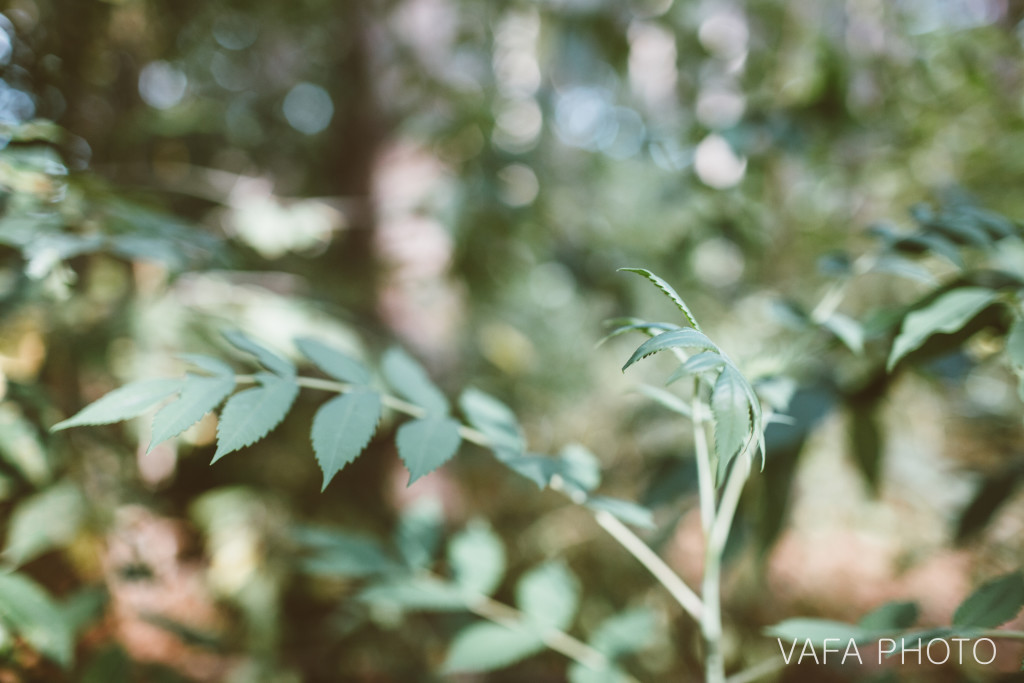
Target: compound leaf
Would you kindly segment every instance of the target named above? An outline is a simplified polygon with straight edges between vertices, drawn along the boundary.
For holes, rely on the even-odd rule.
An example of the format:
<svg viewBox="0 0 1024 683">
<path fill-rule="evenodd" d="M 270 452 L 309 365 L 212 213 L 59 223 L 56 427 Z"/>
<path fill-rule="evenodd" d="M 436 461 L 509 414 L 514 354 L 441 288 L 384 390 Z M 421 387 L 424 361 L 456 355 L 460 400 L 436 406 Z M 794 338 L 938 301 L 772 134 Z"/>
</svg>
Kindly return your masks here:
<svg viewBox="0 0 1024 683">
<path fill-rule="evenodd" d="M 263 438 L 282 421 L 289 411 L 298 393 L 299 387 L 294 381 L 269 373 L 258 373 L 256 377 L 260 386 L 237 393 L 228 400 L 221 414 L 218 429 L 217 448 L 212 463 L 227 454 L 250 445 Z"/>
<path fill-rule="evenodd" d="M 333 398 L 318 409 L 313 422 L 311 436 L 316 457 L 324 475 L 322 490 L 324 490 L 338 471 L 351 462 L 362 452 L 376 431 L 381 413 L 381 400 L 376 392 L 360 391 Z"/>
</svg>

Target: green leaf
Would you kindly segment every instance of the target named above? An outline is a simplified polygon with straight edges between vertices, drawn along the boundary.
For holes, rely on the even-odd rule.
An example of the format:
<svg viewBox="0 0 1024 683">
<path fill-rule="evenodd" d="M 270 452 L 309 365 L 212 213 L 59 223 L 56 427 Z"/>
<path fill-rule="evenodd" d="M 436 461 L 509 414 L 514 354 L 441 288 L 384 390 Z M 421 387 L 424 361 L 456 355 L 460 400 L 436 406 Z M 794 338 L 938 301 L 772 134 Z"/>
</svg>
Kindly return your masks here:
<svg viewBox="0 0 1024 683">
<path fill-rule="evenodd" d="M 631 677 L 621 668 L 613 663 L 600 670 L 593 669 L 582 663 L 573 661 L 567 671 L 569 683 L 631 683 L 635 680 Z"/>
<path fill-rule="evenodd" d="M 299 391 L 298 385 L 293 381 L 268 373 L 258 373 L 256 377 L 260 386 L 237 393 L 229 399 L 221 413 L 218 428 L 218 445 L 212 462 L 215 462 L 225 455 L 252 444 L 264 437 L 281 422 L 288 413 Z"/>
<path fill-rule="evenodd" d="M 837 621 L 807 618 L 794 618 L 785 620 L 766 629 L 766 635 L 773 637 L 780 638 L 785 641 L 810 641 L 814 646 L 819 647 L 823 646 L 826 639 L 838 639 L 843 642 L 847 642 L 852 639 L 861 642 L 872 638 L 871 632 L 859 626 Z"/>
<path fill-rule="evenodd" d="M 917 603 L 912 601 L 893 601 L 885 604 L 866 615 L 859 621 L 858 626 L 864 630 L 879 633 L 891 633 L 905 630 L 913 626 L 917 620 L 919 612 Z"/>
<path fill-rule="evenodd" d="M 74 653 L 73 633 L 61 610 L 44 590 L 32 580 L 20 574 L 0 574 L 0 620 L 6 623 L 31 646 L 40 653 L 56 662 L 66 669 L 71 667 Z"/>
<path fill-rule="evenodd" d="M 393 347 L 385 353 L 381 363 L 381 369 L 387 382 L 401 395 L 413 403 L 425 409 L 429 414 L 441 416 L 449 414 L 450 408 L 448 399 L 432 381 L 423 367 L 407 353 L 399 348 Z"/>
<path fill-rule="evenodd" d="M 1024 319 L 1018 318 L 1014 320 L 1005 343 L 1006 352 L 1012 364 L 1019 368 L 1024 368 Z"/>
<path fill-rule="evenodd" d="M 474 520 L 464 530 L 453 537 L 448 546 L 448 561 L 457 584 L 466 591 L 473 594 L 492 595 L 499 585 L 504 574 L 506 565 L 505 549 L 500 539 L 486 522 L 481 520 Z"/>
<path fill-rule="evenodd" d="M 551 628 L 564 631 L 571 625 L 579 605 L 580 587 L 577 579 L 562 562 L 554 561 L 545 563 L 531 570 L 520 579 L 516 587 L 516 596 L 517 604 L 528 620 L 542 629 Z"/>
<path fill-rule="evenodd" d="M 656 631 L 656 616 L 649 608 L 634 608 L 612 616 L 600 624 L 589 642 L 592 647 L 610 659 L 615 659 L 642 649 L 653 641 Z"/>
<path fill-rule="evenodd" d="M 459 431 L 461 425 L 456 421 L 447 417 L 428 417 L 423 419 L 413 420 L 402 425 L 397 432 L 396 439 L 399 454 L 410 472 L 409 486 L 422 476 L 431 472 L 455 455 L 461 442 Z"/>
<path fill-rule="evenodd" d="M 957 608 L 953 618 L 953 628 L 958 629 L 984 629 L 997 627 L 1015 618 L 1024 605 L 1024 576 L 1018 571 L 994 579 L 984 584 L 976 590 Z"/>
<path fill-rule="evenodd" d="M 939 284 L 932 274 L 925 268 L 905 258 L 892 254 L 884 254 L 878 258 L 872 267 L 873 271 L 888 273 L 919 282 L 932 286 Z"/>
<path fill-rule="evenodd" d="M 180 391 L 183 383 L 181 379 L 152 379 L 132 382 L 108 393 L 73 416 L 51 427 L 51 432 L 82 425 L 94 425 L 115 423 L 136 417 L 146 412 L 170 396 Z"/>
<path fill-rule="evenodd" d="M 73 541 L 83 523 L 84 506 L 80 491 L 72 484 L 65 481 L 21 501 L 12 512 L 8 528 L 6 546 L 3 555 L 6 561 L 16 567 L 52 549 L 64 547 Z"/>
<path fill-rule="evenodd" d="M 235 379 L 233 375 L 221 375 L 210 377 L 196 375 L 189 373 L 184 380 L 179 398 L 160 409 L 154 417 L 152 428 L 152 436 L 147 452 L 151 452 L 155 446 L 181 433 L 193 425 L 218 406 L 235 388 Z"/>
<path fill-rule="evenodd" d="M 376 431 L 381 413 L 381 399 L 377 393 L 369 391 L 360 391 L 332 398 L 318 409 L 313 422 L 311 436 L 316 457 L 324 475 L 322 492 L 337 473 L 346 465 L 354 460 L 365 448 Z"/>
<path fill-rule="evenodd" d="M 246 334 L 236 331 L 228 331 L 223 333 L 224 338 L 238 349 L 255 356 L 261 365 L 272 372 L 283 377 L 295 377 L 296 369 L 293 363 L 274 352 L 252 339 Z"/>
<path fill-rule="evenodd" d="M 457 634 L 442 668 L 442 673 L 449 674 L 460 672 L 484 672 L 506 667 L 544 650 L 546 646 L 540 635 L 531 630 L 523 628 L 514 629 L 495 623 L 484 622 L 472 625 L 464 629 Z"/>
<path fill-rule="evenodd" d="M 611 339 L 631 331 L 641 331 L 651 336 L 661 332 L 681 329 L 680 325 L 662 322 L 652 322 L 644 321 L 638 318 L 620 318 L 605 322 L 619 325 L 595 344 L 598 348 Z"/>
<path fill-rule="evenodd" d="M 672 300 L 693 328 L 700 331 L 700 327 L 689 308 L 675 290 L 664 280 L 648 270 L 640 268 L 620 268 L 619 271 L 633 272 L 646 278 L 650 281 Z"/>
<path fill-rule="evenodd" d="M 660 351 L 673 348 L 699 348 L 712 351 L 719 352 L 718 348 L 713 342 L 700 332 L 695 329 L 684 328 L 679 330 L 662 333 L 648 340 L 641 344 L 622 368 L 623 372 L 630 366 L 645 357 Z"/>
<path fill-rule="evenodd" d="M 598 487 L 601 482 L 601 474 L 599 461 L 595 455 L 582 445 L 573 443 L 563 447 L 558 456 L 559 465 L 553 474 L 557 474 L 562 478 L 563 484 L 570 493 L 576 491 L 587 494 Z"/>
<path fill-rule="evenodd" d="M 736 456 L 746 443 L 751 430 L 751 404 L 745 387 L 746 382 L 737 370 L 730 365 L 722 370 L 713 388 L 711 396 L 711 407 L 715 422 L 715 450 L 718 456 L 719 481 L 723 480 L 723 475 L 732 459 Z"/>
<path fill-rule="evenodd" d="M 652 510 L 635 503 L 624 500 L 602 496 L 590 496 L 584 504 L 589 508 L 607 512 L 624 522 L 638 527 L 651 529 L 655 527 Z"/>
<path fill-rule="evenodd" d="M 370 382 L 371 376 L 365 365 L 337 350 L 328 346 L 317 340 L 308 338 L 301 338 L 296 340 L 296 345 L 303 354 L 318 367 L 327 374 L 342 381 L 357 384 L 366 384 Z"/>
<path fill-rule="evenodd" d="M 830 331 L 845 345 L 854 353 L 859 355 L 863 352 L 864 342 L 864 331 L 861 325 L 855 320 L 842 314 L 834 313 L 821 323 L 823 326 Z"/>
<path fill-rule="evenodd" d="M 909 313 L 903 321 L 902 328 L 893 345 L 887 364 L 887 370 L 891 371 L 896 364 L 909 353 L 917 349 L 932 335 L 938 333 L 953 333 L 960 329 L 997 298 L 997 292 L 986 288 L 974 287 L 963 287 L 948 292 L 940 296 L 925 307 Z"/>
<path fill-rule="evenodd" d="M 291 532 L 296 542 L 307 550 L 308 555 L 301 560 L 300 566 L 306 573 L 325 576 L 360 577 L 376 575 L 396 570 L 400 567 L 384 550 L 380 542 L 369 536 L 319 527 L 298 527 Z"/>
<path fill-rule="evenodd" d="M 375 584 L 362 591 L 357 598 L 361 601 L 372 604 L 395 606 L 407 611 L 463 611 L 467 609 L 466 596 L 459 586 L 428 576 L 404 576 L 398 578 Z"/>
<path fill-rule="evenodd" d="M 234 376 L 234 371 L 230 365 L 216 358 L 198 354 L 177 354 L 180 359 L 193 365 L 213 375 L 224 377 Z"/>
<path fill-rule="evenodd" d="M 26 418 L 18 404 L 11 401 L 3 401 L 0 405 L 0 457 L 19 472 L 28 482 L 37 487 L 47 484 L 53 476 L 53 470 L 45 448 L 34 425 Z"/>
<path fill-rule="evenodd" d="M 459 406 L 471 426 L 487 436 L 496 455 L 501 459 L 522 455 L 525 448 L 525 440 L 520 426 L 513 412 L 503 403 L 479 390 L 468 388 L 459 397 Z"/>
<path fill-rule="evenodd" d="M 434 561 L 439 546 L 444 518 L 442 503 L 436 496 L 424 496 L 417 499 L 402 509 L 401 515 L 395 531 L 395 544 L 406 565 L 414 569 L 428 568 Z"/>
</svg>

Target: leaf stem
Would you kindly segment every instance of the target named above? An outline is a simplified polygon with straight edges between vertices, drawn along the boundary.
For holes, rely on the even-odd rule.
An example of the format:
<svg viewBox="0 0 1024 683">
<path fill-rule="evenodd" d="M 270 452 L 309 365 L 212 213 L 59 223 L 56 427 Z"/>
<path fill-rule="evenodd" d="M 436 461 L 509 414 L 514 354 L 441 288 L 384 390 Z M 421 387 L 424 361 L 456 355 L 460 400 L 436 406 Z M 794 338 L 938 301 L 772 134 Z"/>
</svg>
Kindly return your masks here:
<svg viewBox="0 0 1024 683">
<path fill-rule="evenodd" d="M 698 375 L 694 380 L 691 414 L 695 454 L 698 477 L 698 483 L 702 528 L 705 535 L 709 535 L 715 516 L 714 502 L 715 498 L 715 488 L 709 447 L 705 430 L 704 411 L 700 399 L 700 391 L 701 383 Z"/>
</svg>

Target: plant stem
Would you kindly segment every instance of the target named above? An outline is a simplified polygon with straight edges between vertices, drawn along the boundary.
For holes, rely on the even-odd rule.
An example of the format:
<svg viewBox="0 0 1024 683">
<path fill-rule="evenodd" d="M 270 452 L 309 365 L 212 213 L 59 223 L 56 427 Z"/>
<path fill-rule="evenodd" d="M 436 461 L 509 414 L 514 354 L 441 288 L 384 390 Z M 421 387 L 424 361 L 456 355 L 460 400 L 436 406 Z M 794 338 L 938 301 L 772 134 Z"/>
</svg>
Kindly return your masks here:
<svg viewBox="0 0 1024 683">
<path fill-rule="evenodd" d="M 707 536 L 710 532 L 714 517 L 715 487 L 713 478 L 711 457 L 704 425 L 704 408 L 700 399 L 700 381 L 699 376 L 694 378 L 693 394 L 691 408 L 691 415 L 695 453 L 698 477 L 698 483 L 701 517 L 703 533 Z"/>
<path fill-rule="evenodd" d="M 780 658 L 773 658 L 764 661 L 756 665 L 727 678 L 725 683 L 750 683 L 781 669 L 786 666 L 785 662 Z"/>
<path fill-rule="evenodd" d="M 595 512 L 595 520 L 603 528 L 647 569 L 668 591 L 683 608 L 687 612 L 697 621 L 701 623 L 705 609 L 700 597 L 647 545 L 631 530 L 617 518 L 604 510 Z"/>
</svg>

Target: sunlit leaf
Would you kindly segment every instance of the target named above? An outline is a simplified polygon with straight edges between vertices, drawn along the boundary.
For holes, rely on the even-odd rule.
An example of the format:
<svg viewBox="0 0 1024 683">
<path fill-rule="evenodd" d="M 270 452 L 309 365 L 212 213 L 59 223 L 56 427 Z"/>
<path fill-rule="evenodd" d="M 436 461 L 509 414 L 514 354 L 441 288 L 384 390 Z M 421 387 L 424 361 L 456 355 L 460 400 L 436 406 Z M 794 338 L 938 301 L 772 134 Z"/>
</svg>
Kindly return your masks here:
<svg viewBox="0 0 1024 683">
<path fill-rule="evenodd" d="M 887 364 L 887 369 L 891 370 L 906 355 L 920 347 L 931 335 L 938 333 L 953 333 L 960 329 L 997 298 L 997 292 L 986 288 L 974 287 L 962 287 L 943 294 L 926 306 L 908 314 L 902 323 L 902 328 L 893 345 Z"/>
<path fill-rule="evenodd" d="M 318 409 L 313 422 L 311 436 L 316 457 L 324 475 L 322 490 L 326 488 L 338 471 L 351 462 L 363 451 L 376 431 L 381 413 L 381 400 L 377 393 L 369 391 L 359 391 L 337 397 L 324 404 Z"/>
<path fill-rule="evenodd" d="M 133 382 L 111 391 L 70 418 L 51 427 L 51 432 L 82 425 L 94 425 L 115 423 L 136 417 L 148 411 L 170 396 L 180 391 L 183 383 L 182 379 L 153 379 Z"/>
<path fill-rule="evenodd" d="M 298 393 L 299 387 L 294 381 L 267 373 L 258 373 L 256 377 L 260 386 L 237 393 L 229 399 L 221 413 L 218 428 L 217 448 L 213 462 L 227 454 L 252 444 L 264 437 L 281 422 L 288 413 Z"/>
<path fill-rule="evenodd" d="M 393 347 L 384 354 L 381 363 L 381 369 L 387 382 L 401 395 L 413 403 L 423 408 L 431 415 L 447 415 L 451 409 L 447 398 L 433 382 L 423 367 L 405 351 L 397 347 Z"/>
<path fill-rule="evenodd" d="M 442 669 L 443 673 L 450 674 L 460 672 L 485 672 L 506 667 L 544 650 L 546 646 L 540 635 L 529 629 L 511 628 L 495 623 L 484 622 L 472 625 L 459 632 L 453 641 Z"/>
<path fill-rule="evenodd" d="M 691 311 L 675 290 L 664 280 L 650 271 L 642 268 L 620 268 L 619 271 L 633 272 L 646 278 L 650 281 L 672 300 L 677 307 L 683 314 L 692 327 L 699 331 L 700 327 Z"/>
<path fill-rule="evenodd" d="M 221 360 L 208 356 L 197 354 L 186 354 L 178 354 L 179 358 L 215 376 L 233 376 L 234 372 L 231 366 Z"/>
<path fill-rule="evenodd" d="M 370 372 L 362 363 L 331 347 L 317 340 L 308 338 L 300 338 L 295 341 L 296 346 L 306 357 L 327 374 L 342 381 L 357 384 L 367 384 L 371 378 Z"/>
<path fill-rule="evenodd" d="M 864 342 L 864 331 L 861 325 L 855 320 L 842 314 L 834 313 L 823 321 L 822 325 L 830 331 L 845 345 L 853 352 L 858 355 L 863 352 Z"/>
<path fill-rule="evenodd" d="M 179 398 L 160 409 L 154 417 L 152 428 L 152 436 L 147 452 L 151 452 L 154 447 L 166 440 L 178 435 L 193 425 L 218 406 L 235 389 L 235 379 L 233 375 L 223 375 L 210 377 L 191 374 L 186 375 Z"/>
<path fill-rule="evenodd" d="M 431 472 L 455 455 L 461 442 L 461 437 L 459 432 L 460 424 L 451 418 L 443 417 L 429 417 L 404 423 L 397 432 L 396 439 L 399 454 L 410 473 L 410 485 L 422 476 Z"/>
<path fill-rule="evenodd" d="M 475 520 L 468 525 L 466 529 L 455 535 L 448 544 L 448 561 L 457 584 L 469 593 L 490 595 L 496 590 L 504 575 L 506 564 L 505 550 L 500 538 L 494 533 L 485 521 Z"/>
<path fill-rule="evenodd" d="M 233 346 L 256 357 L 261 365 L 275 374 L 285 377 L 295 376 L 296 369 L 293 363 L 274 352 L 252 339 L 246 334 L 236 331 L 227 331 L 222 334 Z"/>
</svg>

